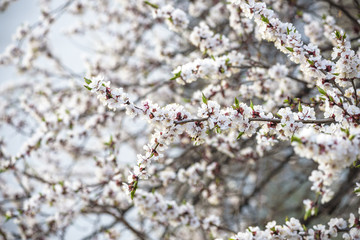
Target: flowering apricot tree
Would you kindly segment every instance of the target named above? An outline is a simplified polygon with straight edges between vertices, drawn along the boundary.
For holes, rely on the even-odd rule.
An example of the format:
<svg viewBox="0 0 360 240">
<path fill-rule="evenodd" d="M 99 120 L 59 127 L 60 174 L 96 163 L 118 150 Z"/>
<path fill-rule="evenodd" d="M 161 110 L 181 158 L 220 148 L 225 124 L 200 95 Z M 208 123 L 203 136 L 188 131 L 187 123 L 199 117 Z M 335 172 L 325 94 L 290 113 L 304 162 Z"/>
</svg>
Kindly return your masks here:
<svg viewBox="0 0 360 240">
<path fill-rule="evenodd" d="M 0 65 L 18 68 L 24 80 L 2 83 L 0 104 L 2 137 L 0 144 L 0 236 L 5 239 L 274 239 L 360 239 L 360 40 L 360 1 L 310 0 L 273 1 L 237 0 L 228 1 L 210 0 L 171 1 L 163 0 L 142 1 L 104 0 L 100 1 L 68 0 L 59 5 L 56 1 L 43 0 L 39 3 L 41 15 L 37 23 L 20 25 L 11 43 L 0 56 Z M 63 18 L 70 19 L 71 24 L 62 25 L 64 38 L 70 39 L 85 57 L 70 52 L 52 35 Z M 74 69 L 60 52 L 65 52 L 82 64 Z M 0 10 L 5 11 L 14 1 L 2 0 Z"/>
</svg>

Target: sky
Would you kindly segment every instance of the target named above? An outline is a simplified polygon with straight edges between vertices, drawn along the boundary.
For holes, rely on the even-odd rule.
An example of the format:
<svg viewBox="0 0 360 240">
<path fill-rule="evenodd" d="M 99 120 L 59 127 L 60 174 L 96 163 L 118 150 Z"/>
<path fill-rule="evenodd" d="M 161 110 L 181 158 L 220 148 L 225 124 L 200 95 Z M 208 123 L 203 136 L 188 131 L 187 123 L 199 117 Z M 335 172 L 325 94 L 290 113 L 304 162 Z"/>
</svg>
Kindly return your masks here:
<svg viewBox="0 0 360 240">
<path fill-rule="evenodd" d="M 36 6 L 36 0 L 19 0 L 10 4 L 8 8 L 5 12 L 0 12 L 0 27 L 1 31 L 0 38 L 0 53 L 3 53 L 6 48 L 11 42 L 12 36 L 15 32 L 17 27 L 22 23 L 26 21 L 30 23 L 35 22 L 39 15 L 39 10 Z M 0 84 L 6 81 L 10 81 L 19 78 L 19 76 L 14 68 L 5 66 L 0 66 Z"/>
</svg>

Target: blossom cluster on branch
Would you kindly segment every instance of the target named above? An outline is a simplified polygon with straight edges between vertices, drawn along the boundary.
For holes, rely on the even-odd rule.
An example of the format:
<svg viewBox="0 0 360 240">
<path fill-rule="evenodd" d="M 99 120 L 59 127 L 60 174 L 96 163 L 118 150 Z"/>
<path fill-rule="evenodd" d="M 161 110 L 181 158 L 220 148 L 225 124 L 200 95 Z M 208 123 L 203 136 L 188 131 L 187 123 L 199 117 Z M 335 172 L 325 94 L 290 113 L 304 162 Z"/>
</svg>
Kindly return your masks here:
<svg viewBox="0 0 360 240">
<path fill-rule="evenodd" d="M 201 0 L 182 1 L 166 0 L 137 1 L 111 0 L 96 1 L 68 0 L 61 3 L 54 0 L 43 0 L 38 3 L 40 15 L 36 22 L 22 24 L 15 31 L 11 42 L 0 55 L 0 65 L 6 69 L 17 68 L 20 80 L 0 83 L 0 236 L 4 239 L 223 239 L 238 240 L 259 239 L 360 239 L 360 37 L 359 2 L 355 0 L 290 1 L 256 0 L 207 1 Z M 13 0 L 0 1 L 0 12 L 9 11 L 18 4 Z M 59 29 L 63 19 L 71 23 Z M 56 37 L 61 32 L 61 41 Z"/>
</svg>

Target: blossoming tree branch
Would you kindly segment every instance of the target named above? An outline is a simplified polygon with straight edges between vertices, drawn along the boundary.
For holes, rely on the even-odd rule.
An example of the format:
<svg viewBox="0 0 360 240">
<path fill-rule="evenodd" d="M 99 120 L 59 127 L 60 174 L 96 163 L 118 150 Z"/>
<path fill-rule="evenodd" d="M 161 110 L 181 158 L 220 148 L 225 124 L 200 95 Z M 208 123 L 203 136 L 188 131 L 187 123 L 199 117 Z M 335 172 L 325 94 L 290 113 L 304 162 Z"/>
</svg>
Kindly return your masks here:
<svg viewBox="0 0 360 240">
<path fill-rule="evenodd" d="M 2 114 L 0 125 L 4 133 L 0 142 L 0 236 L 5 239 L 235 239 L 360 239 L 360 31 L 360 3 L 356 0 L 286 1 L 256 0 L 128 1 L 98 1 L 70 0 L 63 3 L 48 0 L 39 2 L 41 14 L 37 22 L 23 24 L 17 29 L 12 42 L 0 56 L 0 65 L 18 68 L 23 80 L 2 83 L 0 110 Z M 59 40 L 51 34 L 61 31 L 74 50 L 59 46 Z M 0 3 L 0 11 L 6 11 L 16 4 L 14 0 L 5 0 Z M 64 29 L 58 29 L 62 19 L 72 20 Z"/>
</svg>

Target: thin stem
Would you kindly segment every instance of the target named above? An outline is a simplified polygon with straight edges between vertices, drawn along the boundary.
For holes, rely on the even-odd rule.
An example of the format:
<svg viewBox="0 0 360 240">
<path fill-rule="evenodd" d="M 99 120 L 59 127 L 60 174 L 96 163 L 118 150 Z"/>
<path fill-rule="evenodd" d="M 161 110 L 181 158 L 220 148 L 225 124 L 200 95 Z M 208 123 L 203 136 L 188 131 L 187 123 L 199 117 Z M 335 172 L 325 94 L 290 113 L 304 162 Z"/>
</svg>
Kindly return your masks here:
<svg viewBox="0 0 360 240">
<path fill-rule="evenodd" d="M 267 69 L 269 69 L 269 67 L 267 66 L 261 65 L 263 66 L 230 66 L 233 68 L 243 69 L 247 69 L 255 67 Z M 285 76 L 295 81 L 306 85 L 310 83 L 308 82 L 307 82 L 298 78 L 294 77 L 290 75 Z M 251 81 L 249 82 L 253 82 L 255 81 Z M 242 83 L 244 83 L 243 81 Z"/>
<path fill-rule="evenodd" d="M 351 98 L 350 100 L 349 98 L 345 96 L 345 92 L 344 91 L 335 81 L 336 80 L 331 80 L 330 82 L 341 92 L 343 97 L 351 104 L 352 100 L 351 102 Z"/>
<path fill-rule="evenodd" d="M 358 103 L 358 100 L 357 91 L 354 81 L 354 79 L 351 80 L 351 81 L 354 92 L 355 98 L 355 104 L 357 107 Z"/>
<path fill-rule="evenodd" d="M 324 119 L 318 119 L 300 120 L 295 120 L 295 122 L 299 122 L 307 124 L 322 124 L 335 123 L 337 122 L 333 119 L 331 118 L 328 118 Z M 274 119 L 268 118 L 249 118 L 249 121 L 263 121 L 267 122 L 280 123 L 281 121 L 281 119 L 273 118 Z"/>
<path fill-rule="evenodd" d="M 129 224 L 129 221 L 128 223 L 122 215 L 121 217 L 117 218 L 120 222 L 121 222 L 132 232 L 138 237 L 138 239 L 144 240 L 147 239 L 146 235 L 143 233 L 134 228 L 133 226 Z"/>
<path fill-rule="evenodd" d="M 324 124 L 335 123 L 337 122 L 333 119 L 331 118 L 328 118 L 324 119 L 318 119 L 300 120 L 295 120 L 295 122 L 301 122 L 307 124 Z M 266 122 L 280 123 L 281 121 L 281 119 L 275 118 L 249 118 L 249 122 L 255 121 Z M 208 118 L 202 118 L 198 119 L 190 119 L 179 121 L 174 121 L 175 125 L 188 123 L 193 122 L 199 122 L 208 120 Z"/>
<path fill-rule="evenodd" d="M 176 121 L 174 123 L 175 125 L 188 123 L 193 122 L 199 122 L 208 120 L 208 118 L 202 118 L 198 119 L 191 119 Z"/>
<path fill-rule="evenodd" d="M 217 228 L 217 229 L 225 231 L 230 233 L 237 234 L 237 232 L 227 227 L 214 224 L 209 224 L 211 225 Z"/>
</svg>

